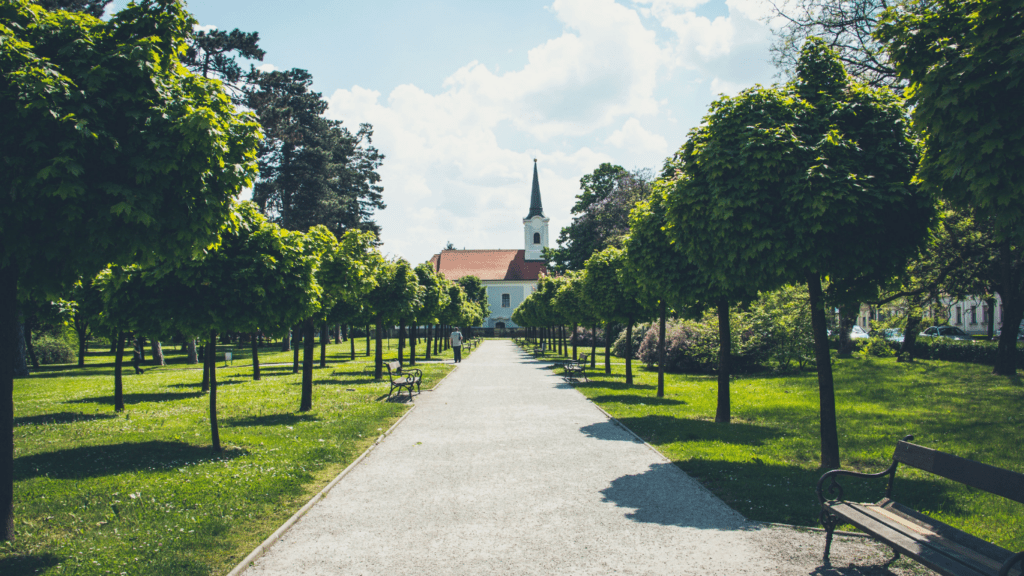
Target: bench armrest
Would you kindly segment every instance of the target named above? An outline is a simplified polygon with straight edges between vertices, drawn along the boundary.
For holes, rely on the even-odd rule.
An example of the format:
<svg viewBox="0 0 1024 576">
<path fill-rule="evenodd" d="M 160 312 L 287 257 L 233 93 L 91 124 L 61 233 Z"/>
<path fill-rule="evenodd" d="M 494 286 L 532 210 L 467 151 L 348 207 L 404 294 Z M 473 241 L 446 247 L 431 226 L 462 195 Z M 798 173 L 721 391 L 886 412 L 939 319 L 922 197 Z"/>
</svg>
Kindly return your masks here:
<svg viewBox="0 0 1024 576">
<path fill-rule="evenodd" d="M 1003 564 L 998 573 L 998 576 L 1008 576 L 1011 568 L 1018 563 L 1022 564 L 1022 568 L 1024 568 L 1024 552 L 1021 552 L 1011 557 L 1005 562 Z"/>
<path fill-rule="evenodd" d="M 403 368 L 402 374 L 406 376 L 414 377 L 422 379 L 422 370 L 414 368 Z"/>
<path fill-rule="evenodd" d="M 895 472 L 897 463 L 893 462 L 887 469 L 877 473 L 863 473 L 839 469 L 832 470 L 825 473 L 819 480 L 816 487 L 816 493 L 820 503 L 823 507 L 827 499 L 823 493 L 827 491 L 832 500 L 844 500 L 844 492 L 842 487 L 837 480 L 837 476 L 848 476 L 860 478 L 880 478 L 885 477 Z M 828 487 L 823 486 L 826 480 L 832 480 Z"/>
</svg>

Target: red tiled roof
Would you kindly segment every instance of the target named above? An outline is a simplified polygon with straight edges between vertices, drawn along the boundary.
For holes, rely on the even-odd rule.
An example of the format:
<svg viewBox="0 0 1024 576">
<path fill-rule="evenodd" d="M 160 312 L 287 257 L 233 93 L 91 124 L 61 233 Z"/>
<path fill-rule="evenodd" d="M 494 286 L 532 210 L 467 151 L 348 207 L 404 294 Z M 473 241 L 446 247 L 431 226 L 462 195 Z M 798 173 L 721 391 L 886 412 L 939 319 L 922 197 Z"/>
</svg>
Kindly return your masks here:
<svg viewBox="0 0 1024 576">
<path fill-rule="evenodd" d="M 450 280 L 456 280 L 464 276 L 472 275 L 484 280 L 537 280 L 546 269 L 543 261 L 526 261 L 525 250 L 498 250 L 444 250 L 439 254 L 435 254 L 430 261 L 434 268 Z"/>
</svg>

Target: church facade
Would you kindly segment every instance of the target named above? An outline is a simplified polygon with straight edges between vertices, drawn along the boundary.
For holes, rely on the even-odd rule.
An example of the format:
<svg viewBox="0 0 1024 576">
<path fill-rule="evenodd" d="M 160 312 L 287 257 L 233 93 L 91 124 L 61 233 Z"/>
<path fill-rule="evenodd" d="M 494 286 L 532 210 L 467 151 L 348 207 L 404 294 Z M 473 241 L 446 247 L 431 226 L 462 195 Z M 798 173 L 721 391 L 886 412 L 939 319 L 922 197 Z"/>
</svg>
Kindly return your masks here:
<svg viewBox="0 0 1024 576">
<path fill-rule="evenodd" d="M 524 248 L 517 249 L 444 250 L 429 260 L 437 272 L 452 280 L 471 275 L 479 278 L 486 289 L 491 314 L 481 325 L 485 328 L 514 328 L 518 326 L 511 320 L 512 311 L 536 289 L 538 280 L 546 271 L 543 259 L 543 249 L 549 246 L 549 219 L 543 214 L 537 167 L 535 158 L 529 214 L 523 219 L 524 233 Z"/>
</svg>

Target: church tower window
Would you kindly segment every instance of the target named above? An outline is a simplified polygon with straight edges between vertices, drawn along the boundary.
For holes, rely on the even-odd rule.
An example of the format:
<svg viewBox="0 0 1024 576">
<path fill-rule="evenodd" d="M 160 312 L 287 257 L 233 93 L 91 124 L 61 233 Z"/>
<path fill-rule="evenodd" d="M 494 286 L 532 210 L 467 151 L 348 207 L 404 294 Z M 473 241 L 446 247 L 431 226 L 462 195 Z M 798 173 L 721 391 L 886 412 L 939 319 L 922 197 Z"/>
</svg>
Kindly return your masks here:
<svg viewBox="0 0 1024 576">
<path fill-rule="evenodd" d="M 540 244 L 541 240 L 540 233 L 535 232 L 533 235 L 533 243 L 536 244 Z"/>
</svg>

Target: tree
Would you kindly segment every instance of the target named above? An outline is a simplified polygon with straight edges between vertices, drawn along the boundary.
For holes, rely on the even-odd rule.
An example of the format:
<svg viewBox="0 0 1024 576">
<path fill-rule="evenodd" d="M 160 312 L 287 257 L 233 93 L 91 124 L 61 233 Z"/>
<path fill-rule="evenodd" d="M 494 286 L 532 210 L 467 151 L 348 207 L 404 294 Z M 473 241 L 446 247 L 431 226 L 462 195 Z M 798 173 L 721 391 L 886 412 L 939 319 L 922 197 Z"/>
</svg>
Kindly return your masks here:
<svg viewBox="0 0 1024 576">
<path fill-rule="evenodd" d="M 251 60 L 262 61 L 266 51 L 259 48 L 259 32 L 246 33 L 237 29 L 227 32 L 215 29 L 208 31 L 194 31 L 188 39 L 188 49 L 182 62 L 196 74 L 208 78 L 215 78 L 221 81 L 225 87 L 229 89 L 236 103 L 242 103 L 243 87 L 241 83 L 247 76 L 236 60 L 236 56 Z"/>
<path fill-rule="evenodd" d="M 898 10 L 888 9 L 875 36 L 887 45 L 888 54 L 900 77 L 910 83 L 908 93 L 913 109 L 914 126 L 923 139 L 925 149 L 917 176 L 924 188 L 949 200 L 954 206 L 973 210 L 980 219 L 991 219 L 999 249 L 1000 278 L 997 286 L 1005 309 L 994 374 L 1016 375 L 1016 340 L 1024 309 L 1024 178 L 1024 165 L 1019 161 L 1024 147 L 1024 113 L 1017 104 L 1024 95 L 1020 80 L 1024 71 L 1024 7 L 1019 0 L 1000 2 L 984 0 L 936 0 L 932 2 L 912 2 Z"/>
<path fill-rule="evenodd" d="M 0 147 L 6 162 L 0 181 L 0 326 L 12 326 L 17 288 L 57 293 L 81 276 L 92 276 L 108 263 L 151 262 L 162 256 L 176 258 L 215 243 L 220 225 L 229 215 L 231 199 L 254 175 L 258 126 L 235 110 L 217 83 L 193 76 L 178 64 L 184 41 L 195 22 L 177 1 L 167 0 L 131 4 L 105 22 L 84 14 L 46 11 L 26 0 L 5 0 L 0 11 L 0 125 L 4 126 Z M 13 367 L 11 330 L 3 329 L 0 335 L 0 541 L 13 536 Z"/>
<path fill-rule="evenodd" d="M 38 4 L 47 10 L 63 10 L 75 12 L 82 12 L 97 18 L 102 16 L 105 10 L 106 6 L 110 4 L 113 0 L 37 0 Z"/>
<path fill-rule="evenodd" d="M 659 369 L 657 397 L 664 397 L 664 380 L 666 317 L 670 308 L 694 315 L 699 315 L 707 305 L 699 299 L 705 296 L 706 283 L 700 281 L 704 277 L 687 258 L 679 242 L 675 242 L 669 232 L 670 226 L 667 215 L 665 194 L 673 187 L 672 173 L 668 173 L 665 178 L 655 181 L 650 198 L 636 204 L 630 216 L 630 233 L 625 242 L 628 253 L 627 266 L 645 299 L 658 302 L 659 316 Z M 727 360 L 720 352 L 719 383 L 719 405 L 716 411 L 716 422 L 721 417 L 728 421 L 729 405 Z"/>
<path fill-rule="evenodd" d="M 874 89 L 850 80 L 835 53 L 821 40 L 809 40 L 803 49 L 795 82 L 782 87 L 749 89 L 734 98 L 724 97 L 714 103 L 703 125 L 691 131 L 687 142 L 672 161 L 678 177 L 670 198 L 669 215 L 689 259 L 722 289 L 768 290 L 785 283 L 802 281 L 808 285 L 818 373 L 821 423 L 822 466 L 832 468 L 840 466 L 833 383 L 826 331 L 822 277 L 829 279 L 832 302 L 841 303 L 863 297 L 898 273 L 923 240 L 935 211 L 931 197 L 909 183 L 918 157 L 900 99 L 886 88 Z"/>
<path fill-rule="evenodd" d="M 288 229 L 305 230 L 314 225 L 324 225 L 339 237 L 346 230 L 356 228 L 380 232 L 372 218 L 374 211 L 384 209 L 378 169 L 385 158 L 372 145 L 373 128 L 364 123 L 354 135 L 339 122 L 323 118 L 327 105 L 319 93 L 311 91 L 312 77 L 306 70 L 294 69 L 289 71 L 255 72 L 249 76 L 253 86 L 245 88 L 245 104 L 257 114 L 267 136 L 260 149 L 260 176 L 253 193 L 254 200 L 271 220 Z"/>
<path fill-rule="evenodd" d="M 448 282 L 442 275 L 438 274 L 430 263 L 425 262 L 415 268 L 415 272 L 422 290 L 421 306 L 416 315 L 414 323 L 427 325 L 426 359 L 430 360 L 431 348 L 431 327 L 437 324 L 443 312 L 451 302 L 448 293 Z M 411 363 L 414 363 L 414 352 L 411 356 Z"/>
<path fill-rule="evenodd" d="M 581 270 L 590 256 L 609 246 L 621 247 L 621 242 L 629 229 L 629 213 L 635 203 L 647 197 L 650 191 L 651 174 L 645 170 L 627 171 L 623 167 L 604 163 L 593 172 L 581 178 L 580 185 L 581 191 L 571 212 L 574 216 L 572 223 L 561 230 L 557 242 L 559 247 L 545 251 L 548 269 L 560 274 L 569 270 Z"/>
<path fill-rule="evenodd" d="M 480 322 L 482 324 L 483 318 L 489 317 L 491 312 L 489 305 L 486 288 L 477 276 L 467 275 L 459 278 L 457 282 L 463 289 L 468 300 L 476 304 L 480 309 L 482 315 Z M 470 326 L 478 325 L 475 323 Z"/>
<path fill-rule="evenodd" d="M 571 271 L 564 276 L 564 280 L 559 286 L 553 304 L 559 315 L 572 325 L 572 333 L 573 360 L 577 359 L 577 349 L 576 334 L 578 326 L 594 326 L 599 322 L 599 318 L 594 314 L 592 309 L 587 304 L 584 288 L 585 274 L 580 271 Z"/>
<path fill-rule="evenodd" d="M 605 373 L 610 375 L 610 328 L 612 323 L 625 324 L 627 330 L 626 385 L 632 385 L 632 328 L 636 320 L 646 317 L 650 310 L 640 299 L 642 295 L 636 283 L 631 280 L 626 269 L 627 254 L 624 250 L 613 247 L 609 247 L 595 254 L 587 260 L 584 290 L 587 300 L 597 316 L 606 322 L 605 340 L 606 352 Z"/>
<path fill-rule="evenodd" d="M 417 275 L 405 260 L 400 259 L 383 263 L 376 271 L 376 286 L 367 294 L 365 302 L 374 319 L 376 347 L 375 356 L 375 379 L 380 380 L 383 376 L 383 332 L 385 325 L 395 322 L 402 318 L 411 318 L 419 307 L 421 295 Z"/>
<path fill-rule="evenodd" d="M 874 87 L 888 86 L 899 92 L 906 83 L 900 80 L 886 52 L 886 46 L 873 35 L 876 30 L 884 12 L 889 8 L 900 3 L 889 0 L 772 0 L 769 21 L 778 19 L 785 22 L 780 28 L 773 30 L 775 37 L 771 47 L 772 61 L 779 70 L 790 77 L 795 77 L 802 46 L 809 38 L 821 38 L 835 51 L 848 72 L 862 82 Z"/>
</svg>

